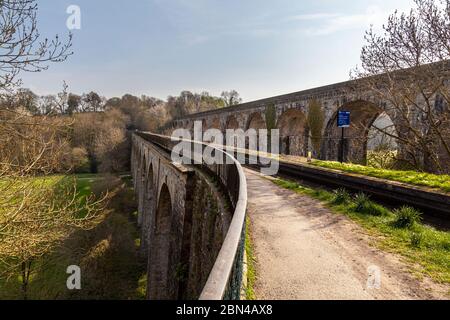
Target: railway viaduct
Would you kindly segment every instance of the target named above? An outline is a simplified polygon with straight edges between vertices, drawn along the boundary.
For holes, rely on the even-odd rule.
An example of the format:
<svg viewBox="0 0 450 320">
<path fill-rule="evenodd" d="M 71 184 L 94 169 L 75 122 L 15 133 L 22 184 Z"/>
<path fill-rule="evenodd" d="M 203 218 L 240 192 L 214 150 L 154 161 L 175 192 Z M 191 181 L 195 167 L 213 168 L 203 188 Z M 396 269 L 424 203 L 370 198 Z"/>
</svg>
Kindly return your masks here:
<svg viewBox="0 0 450 320">
<path fill-rule="evenodd" d="M 323 159 L 336 160 L 338 156 L 340 133 L 336 125 L 338 109 L 351 111 L 352 125 L 346 134 L 345 155 L 346 161 L 365 162 L 366 156 L 368 129 L 380 114 L 387 113 L 396 127 L 397 132 L 401 135 L 402 120 L 385 101 L 375 100 L 373 93 L 355 90 L 352 81 L 328 86 L 270 98 L 222 109 L 191 115 L 173 121 L 164 136 L 147 133 L 135 132 L 132 139 L 132 157 L 131 161 L 134 186 L 138 202 L 138 222 L 141 227 L 141 253 L 148 261 L 147 298 L 152 299 L 239 299 L 242 286 L 247 202 L 247 183 L 245 173 L 237 160 L 219 148 L 213 147 L 215 153 L 220 153 L 228 160 L 221 164 L 198 164 L 190 162 L 175 163 L 171 157 L 171 152 L 176 143 L 169 138 L 172 130 L 179 128 L 193 130 L 195 121 L 201 121 L 203 129 L 214 128 L 223 131 L 230 129 L 280 129 L 281 153 L 304 156 L 309 150 Z M 313 111 L 321 129 L 320 140 L 313 139 L 308 118 Z M 190 141 L 193 152 L 190 156 L 196 158 L 195 152 L 203 152 L 206 145 L 200 142 Z M 387 185 L 388 193 L 393 193 L 393 185 Z M 416 119 L 417 128 L 421 128 L 420 119 Z M 373 180 L 367 190 L 373 192 Z M 378 190 L 387 183 L 381 181 Z M 441 159 L 449 165 L 448 159 Z"/>
<path fill-rule="evenodd" d="M 141 256 L 147 259 L 147 298 L 156 300 L 197 299 L 219 300 L 240 299 L 245 278 L 244 261 L 246 222 L 246 214 L 248 209 L 253 217 L 262 217 L 269 233 L 274 218 L 286 221 L 285 209 L 292 200 L 292 194 L 282 197 L 279 193 L 267 190 L 276 186 L 254 174 L 244 171 L 239 162 L 226 152 L 211 146 L 207 148 L 204 143 L 189 141 L 193 154 L 179 163 L 172 160 L 171 153 L 176 143 L 170 137 L 140 132 L 135 132 L 132 139 L 132 173 L 138 204 L 138 222 L 141 232 Z M 310 166 L 281 161 L 280 173 L 331 185 L 365 192 L 369 194 L 429 209 L 439 210 L 445 215 L 449 214 L 449 195 L 373 178 L 369 179 Z M 211 147 L 228 159 L 221 164 L 192 164 L 197 154 L 207 152 Z M 311 203 L 304 209 L 300 206 L 294 210 L 307 210 L 307 219 L 293 219 L 297 222 L 310 220 Z M 267 238 L 264 233 L 257 240 L 261 242 L 274 241 L 273 235 Z M 304 251 L 300 250 L 294 260 L 300 263 Z M 296 236 L 311 236 L 312 232 L 296 232 Z M 337 286 L 336 290 L 345 296 L 345 287 Z M 321 256 L 323 250 L 318 246 L 319 253 L 312 256 Z M 273 211 L 278 212 L 274 217 L 267 214 Z M 325 271 L 324 282 L 330 279 Z M 250 196 L 247 209 L 247 190 Z M 316 209 L 320 212 L 324 209 L 319 205 Z M 271 203 L 272 196 L 279 200 Z M 318 293 L 313 290 L 302 294 Z M 249 178 L 249 190 L 245 177 Z M 266 261 L 271 266 L 275 261 Z M 302 266 L 307 269 L 308 262 Z M 318 271 L 317 276 L 324 276 Z M 315 284 L 309 283 L 312 289 Z M 361 296 L 365 294 L 362 289 Z"/>
<path fill-rule="evenodd" d="M 148 260 L 147 298 L 154 300 L 200 299 L 239 299 L 241 286 L 243 261 L 246 200 L 247 191 L 245 177 L 241 165 L 234 159 L 217 149 L 232 160 L 228 164 L 204 165 L 188 165 L 171 161 L 171 151 L 174 145 L 169 138 L 152 134 L 136 132 L 132 139 L 132 173 L 138 205 L 138 223 L 141 228 L 141 255 Z"/>
<path fill-rule="evenodd" d="M 337 114 L 339 110 L 351 111 L 351 128 L 345 130 L 344 155 L 344 160 L 349 162 L 365 164 L 366 160 L 369 129 L 377 118 L 382 114 L 386 114 L 392 121 L 399 136 L 406 132 L 402 127 L 403 119 L 387 101 L 380 100 L 370 91 L 359 89 L 355 81 L 349 81 L 317 88 L 269 98 L 221 109 L 186 116 L 174 121 L 171 128 L 164 133 L 170 136 L 170 130 L 182 128 L 193 130 L 194 121 L 202 121 L 203 129 L 215 128 L 224 132 L 228 129 L 280 129 L 280 150 L 282 154 L 306 156 L 308 151 L 312 152 L 314 157 L 324 160 L 338 160 L 341 137 L 341 132 L 337 125 Z M 412 112 L 410 121 L 420 130 L 424 130 L 423 122 Z M 319 128 L 320 134 L 316 131 L 312 130 L 308 119 L 313 119 L 312 123 Z M 442 163 L 449 163 L 448 159 L 442 159 Z M 398 152 L 403 152 L 401 143 Z M 427 157 L 422 155 L 424 163 Z M 314 115 L 310 114 L 315 107 Z"/>
</svg>

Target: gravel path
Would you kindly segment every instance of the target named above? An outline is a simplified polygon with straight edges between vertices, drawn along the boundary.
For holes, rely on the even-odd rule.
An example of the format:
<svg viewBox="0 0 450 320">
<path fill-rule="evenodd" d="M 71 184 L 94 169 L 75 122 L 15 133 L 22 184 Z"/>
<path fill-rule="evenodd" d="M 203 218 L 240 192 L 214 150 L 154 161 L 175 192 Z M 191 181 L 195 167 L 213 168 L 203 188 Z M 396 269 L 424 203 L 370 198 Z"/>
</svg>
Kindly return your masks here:
<svg viewBox="0 0 450 320">
<path fill-rule="evenodd" d="M 246 170 L 248 182 L 249 211 L 256 263 L 257 280 L 255 286 L 256 298 L 261 299 L 300 299 L 342 299 L 346 300 L 357 299 L 445 299 L 448 288 L 442 287 L 428 280 L 419 281 L 411 276 L 406 265 L 393 255 L 379 250 L 370 245 L 375 240 L 365 233 L 363 229 L 345 217 L 333 213 L 316 200 L 279 187 L 252 171 Z M 377 289 L 377 282 L 373 279 L 380 279 L 380 285 Z"/>
</svg>

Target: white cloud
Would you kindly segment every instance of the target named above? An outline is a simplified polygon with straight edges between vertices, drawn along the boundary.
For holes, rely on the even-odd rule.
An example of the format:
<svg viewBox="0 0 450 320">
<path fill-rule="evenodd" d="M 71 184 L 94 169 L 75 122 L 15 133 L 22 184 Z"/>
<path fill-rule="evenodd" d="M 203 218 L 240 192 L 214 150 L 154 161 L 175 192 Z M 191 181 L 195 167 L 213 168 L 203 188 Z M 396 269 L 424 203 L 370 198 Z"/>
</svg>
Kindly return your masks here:
<svg viewBox="0 0 450 320">
<path fill-rule="evenodd" d="M 243 21 L 238 19 L 234 19 L 225 21 L 218 20 L 208 21 L 204 23 L 200 23 L 204 15 L 199 15 L 199 20 L 185 22 L 179 32 L 184 43 L 191 46 L 202 45 L 217 38 L 241 36 L 258 38 L 271 37 L 284 33 L 297 31 L 304 35 L 313 37 L 330 35 L 339 32 L 349 30 L 367 30 L 372 24 L 375 29 L 379 30 L 392 12 L 386 10 L 382 10 L 380 6 L 369 6 L 364 12 L 352 14 L 347 14 L 335 12 L 316 12 L 287 16 L 289 17 L 276 17 L 269 14 L 266 14 Z M 186 0 L 176 0 L 180 3 L 189 2 Z"/>
<path fill-rule="evenodd" d="M 361 29 L 368 28 L 371 24 L 376 28 L 380 28 L 385 21 L 389 14 L 389 12 L 384 12 L 378 7 L 372 6 L 367 8 L 365 13 L 349 15 L 324 13 L 305 15 L 304 14 L 303 19 L 296 19 L 299 20 L 317 20 L 319 21 L 318 25 L 310 28 L 302 29 L 302 32 L 310 36 L 318 36 L 329 35 L 340 31 L 352 29 Z"/>
</svg>

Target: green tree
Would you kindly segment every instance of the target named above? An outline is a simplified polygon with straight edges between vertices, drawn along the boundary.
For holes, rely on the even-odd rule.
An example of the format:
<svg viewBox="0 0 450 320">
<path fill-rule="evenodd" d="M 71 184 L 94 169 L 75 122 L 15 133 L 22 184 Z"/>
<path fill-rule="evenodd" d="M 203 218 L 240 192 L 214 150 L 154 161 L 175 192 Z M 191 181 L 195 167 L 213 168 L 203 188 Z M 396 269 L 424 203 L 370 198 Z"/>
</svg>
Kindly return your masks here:
<svg viewBox="0 0 450 320">
<path fill-rule="evenodd" d="M 313 148 L 317 157 L 320 155 L 320 150 L 322 142 L 322 133 L 324 124 L 324 120 L 325 116 L 321 104 L 315 99 L 310 102 L 309 107 L 308 118 L 307 120 L 310 131 L 310 135 Z"/>
</svg>

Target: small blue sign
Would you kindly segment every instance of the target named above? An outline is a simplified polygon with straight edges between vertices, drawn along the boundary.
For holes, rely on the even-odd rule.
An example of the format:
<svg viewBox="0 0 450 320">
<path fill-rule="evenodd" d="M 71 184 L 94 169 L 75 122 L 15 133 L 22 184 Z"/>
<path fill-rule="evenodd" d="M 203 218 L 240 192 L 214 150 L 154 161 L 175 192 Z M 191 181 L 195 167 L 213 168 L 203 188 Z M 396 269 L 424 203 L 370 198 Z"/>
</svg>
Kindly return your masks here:
<svg viewBox="0 0 450 320">
<path fill-rule="evenodd" d="M 346 128 L 350 127 L 350 112 L 346 111 L 339 111 L 338 114 L 338 127 L 341 128 Z"/>
</svg>

